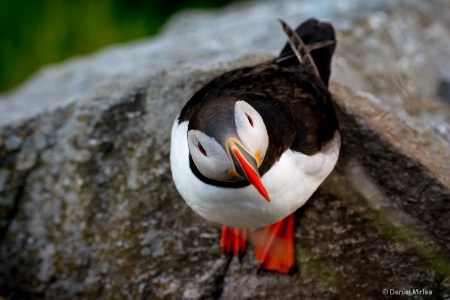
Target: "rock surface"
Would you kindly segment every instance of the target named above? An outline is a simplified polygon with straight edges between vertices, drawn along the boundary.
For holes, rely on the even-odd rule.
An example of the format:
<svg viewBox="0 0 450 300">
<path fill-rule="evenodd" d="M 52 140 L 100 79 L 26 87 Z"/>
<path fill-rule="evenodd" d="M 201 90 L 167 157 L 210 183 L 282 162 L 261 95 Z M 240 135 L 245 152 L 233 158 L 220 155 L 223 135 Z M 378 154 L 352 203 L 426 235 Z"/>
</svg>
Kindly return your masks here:
<svg viewBox="0 0 450 300">
<path fill-rule="evenodd" d="M 316 4 L 294 1 L 237 4 L 216 12 L 183 14 L 174 18 L 160 37 L 106 50 L 90 57 L 77 59 L 42 71 L 20 89 L 0 99 L 0 296 L 10 299 L 28 298 L 47 299 L 73 298 L 186 299 L 288 299 L 381 298 L 386 288 L 389 298 L 395 297 L 391 290 L 417 289 L 416 298 L 450 298 L 450 152 L 445 140 L 449 108 L 439 99 L 442 82 L 450 82 L 446 60 L 439 61 L 450 51 L 450 11 L 443 1 L 372 1 L 370 6 L 363 1 L 336 2 L 330 0 Z M 264 61 L 281 49 L 284 38 L 275 20 L 281 16 L 294 25 L 311 16 L 328 19 L 337 25 L 339 42 L 332 79 L 364 92 L 356 93 L 335 82 L 331 88 L 338 112 L 343 139 L 342 152 L 337 168 L 306 205 L 297 212 L 296 255 L 299 269 L 291 276 L 269 273 L 257 274 L 252 249 L 241 263 L 224 257 L 219 246 L 220 226 L 201 219 L 186 206 L 174 188 L 169 169 L 169 132 L 176 114 L 193 93 L 209 80 L 227 70 Z"/>
</svg>

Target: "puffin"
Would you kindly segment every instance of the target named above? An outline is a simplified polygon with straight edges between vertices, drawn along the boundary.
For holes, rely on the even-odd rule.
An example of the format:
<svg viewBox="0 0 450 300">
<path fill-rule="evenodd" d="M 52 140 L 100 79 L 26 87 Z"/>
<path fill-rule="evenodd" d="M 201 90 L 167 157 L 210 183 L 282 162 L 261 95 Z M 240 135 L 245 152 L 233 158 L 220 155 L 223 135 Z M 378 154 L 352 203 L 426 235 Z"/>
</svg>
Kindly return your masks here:
<svg viewBox="0 0 450 300">
<path fill-rule="evenodd" d="M 295 264 L 294 241 L 295 211 L 308 200 L 333 169 L 338 159 L 341 141 L 337 119 L 328 87 L 332 57 L 336 44 L 335 33 L 332 24 L 312 18 L 304 22 L 294 30 L 283 21 L 279 20 L 287 40 L 278 57 L 263 63 L 226 72 L 212 80 L 195 93 L 185 105 L 174 121 L 171 134 L 170 163 L 173 180 L 180 195 L 195 212 L 207 220 L 222 224 L 221 243 L 225 254 L 242 258 L 247 250 L 247 241 L 252 240 L 260 270 L 284 273 L 292 273 Z"/>
</svg>

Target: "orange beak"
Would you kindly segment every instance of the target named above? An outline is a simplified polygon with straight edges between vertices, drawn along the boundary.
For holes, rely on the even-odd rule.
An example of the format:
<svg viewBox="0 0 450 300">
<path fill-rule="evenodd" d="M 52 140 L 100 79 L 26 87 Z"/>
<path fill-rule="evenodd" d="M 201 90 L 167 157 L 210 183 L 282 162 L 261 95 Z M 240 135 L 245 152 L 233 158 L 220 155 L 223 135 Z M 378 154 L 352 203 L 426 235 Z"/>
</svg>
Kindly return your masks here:
<svg viewBox="0 0 450 300">
<path fill-rule="evenodd" d="M 261 180 L 260 175 L 258 171 L 257 161 L 256 157 L 243 146 L 241 142 L 236 139 L 230 139 L 227 141 L 227 145 L 230 151 L 230 157 L 233 163 L 236 173 L 242 176 L 247 178 L 248 180 L 268 202 L 270 200 L 269 196 Z"/>
</svg>

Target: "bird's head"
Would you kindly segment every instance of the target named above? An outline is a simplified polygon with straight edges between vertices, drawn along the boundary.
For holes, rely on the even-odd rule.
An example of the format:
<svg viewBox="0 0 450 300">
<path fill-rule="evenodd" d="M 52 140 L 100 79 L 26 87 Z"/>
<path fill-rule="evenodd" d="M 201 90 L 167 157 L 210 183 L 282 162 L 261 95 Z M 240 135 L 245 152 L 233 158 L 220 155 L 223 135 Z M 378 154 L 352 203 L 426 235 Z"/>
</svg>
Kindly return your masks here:
<svg viewBox="0 0 450 300">
<path fill-rule="evenodd" d="M 248 102 L 232 97 L 219 98 L 204 105 L 193 115 L 189 123 L 188 134 L 188 145 L 191 156 L 196 167 L 203 176 L 216 181 L 237 181 L 248 180 L 259 192 L 263 197 L 269 201 L 269 196 L 262 183 L 258 169 L 262 164 L 268 148 L 268 134 L 261 115 Z"/>
</svg>

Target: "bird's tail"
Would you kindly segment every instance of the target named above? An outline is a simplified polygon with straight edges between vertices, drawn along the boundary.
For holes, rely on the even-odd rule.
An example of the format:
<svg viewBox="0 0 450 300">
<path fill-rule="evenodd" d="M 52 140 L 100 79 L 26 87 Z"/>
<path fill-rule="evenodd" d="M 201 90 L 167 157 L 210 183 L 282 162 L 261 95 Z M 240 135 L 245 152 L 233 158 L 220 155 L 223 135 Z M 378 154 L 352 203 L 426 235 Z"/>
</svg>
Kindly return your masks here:
<svg viewBox="0 0 450 300">
<path fill-rule="evenodd" d="M 280 20 L 285 32 L 288 37 L 288 41 L 282 50 L 278 59 L 279 63 L 285 65 L 303 64 L 312 69 L 321 78 L 324 83 L 328 86 L 331 69 L 331 59 L 336 46 L 335 32 L 333 26 L 329 23 L 319 21 L 312 18 L 304 22 L 294 31 L 289 28 L 290 27 Z"/>
</svg>

